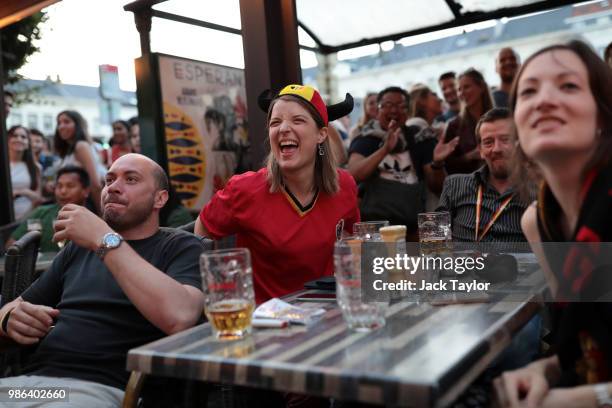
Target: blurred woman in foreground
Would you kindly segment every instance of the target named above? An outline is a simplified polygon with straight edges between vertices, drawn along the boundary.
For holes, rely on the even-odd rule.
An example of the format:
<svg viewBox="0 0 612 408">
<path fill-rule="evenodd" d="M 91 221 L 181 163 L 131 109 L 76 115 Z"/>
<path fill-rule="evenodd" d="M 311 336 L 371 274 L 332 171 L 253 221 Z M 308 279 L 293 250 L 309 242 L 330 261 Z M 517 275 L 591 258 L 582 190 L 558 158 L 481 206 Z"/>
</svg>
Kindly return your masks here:
<svg viewBox="0 0 612 408">
<path fill-rule="evenodd" d="M 577 40 L 564 45 L 555 45 L 540 50 L 529 58 L 518 73 L 511 97 L 519 143 L 517 169 L 522 170 L 533 166 L 542 179 L 538 201 L 525 212 L 522 221 L 523 230 L 547 275 L 554 298 L 566 301 L 555 306 L 559 315 L 554 330 L 557 334 L 553 355 L 535 362 L 521 369 L 505 373 L 495 382 L 502 405 L 538 407 L 601 407 L 612 402 L 612 303 L 594 301 L 610 293 L 610 270 L 597 270 L 592 265 L 594 244 L 570 247 L 569 251 L 548 246 L 541 249 L 540 242 L 574 242 L 589 243 L 612 242 L 612 168 L 610 162 L 612 151 L 612 72 L 587 45 Z"/>
</svg>

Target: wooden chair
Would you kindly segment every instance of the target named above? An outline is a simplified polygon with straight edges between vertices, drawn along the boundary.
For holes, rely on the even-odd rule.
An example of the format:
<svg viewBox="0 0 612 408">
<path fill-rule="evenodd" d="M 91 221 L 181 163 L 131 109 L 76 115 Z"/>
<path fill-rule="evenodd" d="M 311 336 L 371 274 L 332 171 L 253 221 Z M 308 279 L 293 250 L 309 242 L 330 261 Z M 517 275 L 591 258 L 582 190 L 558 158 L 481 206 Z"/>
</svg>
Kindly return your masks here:
<svg viewBox="0 0 612 408">
<path fill-rule="evenodd" d="M 36 278 L 36 263 L 41 237 L 40 231 L 30 231 L 18 240 L 7 249 L 5 260 L 5 274 L 2 283 L 0 307 L 12 301 L 21 295 L 22 292 L 29 287 Z M 27 350 L 15 346 L 11 341 L 3 346 L 4 350 L 0 358 L 0 377 L 18 375 L 21 369 L 23 354 Z"/>
<path fill-rule="evenodd" d="M 125 390 L 124 398 L 122 404 L 122 408 L 134 408 L 139 407 L 142 400 L 140 396 L 141 394 L 146 376 L 146 374 L 136 371 L 132 371 Z M 207 238 L 200 238 L 200 241 L 203 243 L 204 251 L 209 251 L 215 248 L 215 242 Z M 192 233 L 195 222 L 193 222 L 177 228 L 177 229 L 186 230 Z M 186 229 L 190 224 L 191 228 L 191 232 Z"/>
</svg>

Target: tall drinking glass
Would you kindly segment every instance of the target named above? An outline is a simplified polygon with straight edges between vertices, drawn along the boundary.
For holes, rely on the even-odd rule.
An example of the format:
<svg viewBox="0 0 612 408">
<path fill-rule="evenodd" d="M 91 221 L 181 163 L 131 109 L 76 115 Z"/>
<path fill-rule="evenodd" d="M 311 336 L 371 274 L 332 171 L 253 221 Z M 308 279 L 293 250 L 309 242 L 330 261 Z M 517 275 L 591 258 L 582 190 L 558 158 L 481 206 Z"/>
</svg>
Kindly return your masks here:
<svg viewBox="0 0 612 408">
<path fill-rule="evenodd" d="M 202 254 L 200 258 L 200 264 L 205 302 L 205 313 L 213 329 L 215 336 L 221 340 L 233 340 L 242 338 L 252 330 L 252 316 L 255 304 L 252 277 L 251 259 L 249 250 L 245 248 L 210 251 Z"/>
<path fill-rule="evenodd" d="M 389 226 L 389 221 L 385 220 L 381 220 L 379 221 L 367 221 L 354 223 L 353 228 L 353 235 L 361 239 L 366 240 L 370 240 L 381 241 L 380 228 Z"/>
<path fill-rule="evenodd" d="M 428 257 L 438 257 L 442 258 L 452 256 L 452 240 L 450 216 L 450 212 L 429 212 L 418 214 L 418 226 L 421 255 Z M 443 272 L 442 269 L 428 269 L 426 278 L 430 281 L 437 281 Z"/>
<path fill-rule="evenodd" d="M 350 237 L 336 242 L 334 250 L 334 267 L 336 282 L 336 298 L 344 319 L 350 329 L 362 332 L 374 330 L 384 326 L 386 322 L 385 317 L 388 306 L 388 300 L 383 302 L 370 302 L 366 303 L 362 297 L 361 250 L 362 240 L 356 237 Z"/>
<path fill-rule="evenodd" d="M 42 231 L 42 222 L 40 219 L 36 219 L 32 218 L 33 219 L 27 219 L 27 230 L 28 232 L 33 231 Z"/>
</svg>

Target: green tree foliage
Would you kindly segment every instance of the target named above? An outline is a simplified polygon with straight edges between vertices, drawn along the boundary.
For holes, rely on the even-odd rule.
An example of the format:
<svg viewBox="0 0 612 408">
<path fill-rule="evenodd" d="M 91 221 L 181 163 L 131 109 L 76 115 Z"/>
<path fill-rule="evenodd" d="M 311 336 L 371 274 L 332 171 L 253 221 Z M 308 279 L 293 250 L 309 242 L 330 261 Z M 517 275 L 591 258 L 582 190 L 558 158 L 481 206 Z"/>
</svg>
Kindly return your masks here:
<svg viewBox="0 0 612 408">
<path fill-rule="evenodd" d="M 2 54 L 3 74 L 5 83 L 13 83 L 20 79 L 17 71 L 26 61 L 28 57 L 39 50 L 33 43 L 41 37 L 39 25 L 48 19 L 44 12 L 38 12 L 29 17 L 23 19 L 0 30 L 0 35 Z"/>
</svg>

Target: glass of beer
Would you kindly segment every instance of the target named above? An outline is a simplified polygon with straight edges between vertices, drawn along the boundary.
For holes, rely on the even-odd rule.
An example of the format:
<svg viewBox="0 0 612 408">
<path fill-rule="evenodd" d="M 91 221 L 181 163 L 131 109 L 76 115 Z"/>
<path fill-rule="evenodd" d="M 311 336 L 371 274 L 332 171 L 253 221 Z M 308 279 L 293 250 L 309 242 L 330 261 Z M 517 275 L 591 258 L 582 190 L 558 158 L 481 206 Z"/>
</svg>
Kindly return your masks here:
<svg viewBox="0 0 612 408">
<path fill-rule="evenodd" d="M 252 316 L 255 304 L 252 277 L 251 257 L 248 248 L 235 248 L 234 249 L 218 250 L 206 252 L 201 255 L 200 261 L 203 289 L 205 297 L 205 314 L 209 321 L 216 337 L 221 340 L 232 340 L 241 339 L 251 331 L 252 323 Z"/>
<path fill-rule="evenodd" d="M 353 228 L 353 235 L 363 240 L 367 240 L 382 241 L 380 233 L 380 228 L 389 226 L 389 221 L 385 220 L 381 220 L 379 221 L 367 221 L 354 223 Z"/>
</svg>

